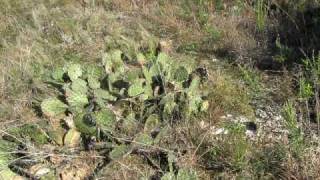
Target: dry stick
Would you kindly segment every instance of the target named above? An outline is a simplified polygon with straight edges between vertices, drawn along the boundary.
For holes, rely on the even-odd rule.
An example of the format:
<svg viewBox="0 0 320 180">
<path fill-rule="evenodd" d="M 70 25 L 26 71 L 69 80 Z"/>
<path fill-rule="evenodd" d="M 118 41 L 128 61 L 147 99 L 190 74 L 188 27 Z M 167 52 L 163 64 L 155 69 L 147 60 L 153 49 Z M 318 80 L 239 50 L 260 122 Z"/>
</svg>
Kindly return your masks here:
<svg viewBox="0 0 320 180">
<path fill-rule="evenodd" d="M 319 88 L 317 85 L 316 92 L 315 96 L 316 94 L 315 100 L 316 98 L 316 117 L 318 129 L 318 135 L 320 132 L 320 124 L 319 119 L 320 121 L 319 112 L 320 105 L 319 102 L 319 96 L 318 98 L 319 94 Z"/>
<path fill-rule="evenodd" d="M 306 112 L 307 110 L 306 115 L 308 126 L 309 127 L 307 127 L 310 132 L 311 125 L 310 110 L 309 109 L 308 98 L 305 100 Z"/>
</svg>

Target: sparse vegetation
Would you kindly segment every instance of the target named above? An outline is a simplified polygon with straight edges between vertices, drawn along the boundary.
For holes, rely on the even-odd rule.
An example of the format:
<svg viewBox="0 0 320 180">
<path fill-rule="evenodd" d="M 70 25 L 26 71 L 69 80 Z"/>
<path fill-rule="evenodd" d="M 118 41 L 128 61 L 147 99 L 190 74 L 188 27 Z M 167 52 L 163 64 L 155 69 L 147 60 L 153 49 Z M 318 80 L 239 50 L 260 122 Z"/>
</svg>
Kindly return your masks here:
<svg viewBox="0 0 320 180">
<path fill-rule="evenodd" d="M 177 1 L 163 0 L 159 1 L 137 0 L 24 0 L 0 0 L 0 179 L 159 179 L 163 180 L 202 179 L 318 179 L 320 170 L 319 149 L 320 122 L 319 117 L 319 77 L 320 73 L 319 36 L 319 2 L 315 0 L 306 1 L 266 0 L 233 0 L 183 0 Z"/>
</svg>

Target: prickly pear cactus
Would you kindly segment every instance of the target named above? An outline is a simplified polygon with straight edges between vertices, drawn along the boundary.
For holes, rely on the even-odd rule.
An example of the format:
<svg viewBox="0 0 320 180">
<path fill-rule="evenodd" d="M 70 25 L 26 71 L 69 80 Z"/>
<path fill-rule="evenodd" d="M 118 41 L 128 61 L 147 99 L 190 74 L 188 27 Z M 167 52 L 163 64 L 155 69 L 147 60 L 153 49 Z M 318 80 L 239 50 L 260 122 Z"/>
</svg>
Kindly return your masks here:
<svg viewBox="0 0 320 180">
<path fill-rule="evenodd" d="M 134 97 L 144 93 L 144 91 L 143 82 L 139 80 L 138 80 L 130 86 L 128 90 L 128 94 L 130 97 Z"/>
<path fill-rule="evenodd" d="M 188 80 L 189 74 L 186 68 L 182 66 L 181 66 L 175 70 L 174 73 L 174 80 L 177 82 L 183 82 L 187 80 Z"/>
<path fill-rule="evenodd" d="M 88 90 L 87 83 L 87 82 L 81 79 L 78 79 L 74 80 L 71 84 L 71 88 L 74 92 L 78 92 L 82 94 L 86 94 Z"/>
<path fill-rule="evenodd" d="M 189 66 L 171 59 L 167 54 L 161 52 L 156 56 L 151 56 L 140 53 L 135 54 L 137 65 L 129 64 L 122 58 L 126 55 L 120 50 L 115 49 L 104 54 L 102 58 L 102 66 L 97 65 L 83 66 L 76 64 L 68 64 L 63 68 L 59 68 L 52 73 L 52 79 L 60 83 L 64 82 L 62 92 L 63 92 L 61 101 L 54 97 L 44 100 L 41 105 L 42 110 L 44 114 L 50 117 L 69 112 L 75 117 L 75 124 L 79 132 L 89 135 L 95 136 L 97 132 L 103 131 L 115 133 L 117 125 L 119 132 L 130 136 L 134 136 L 140 131 L 140 137 L 148 137 L 143 133 L 151 133 L 153 129 L 161 127 L 161 124 L 179 118 L 186 119 L 199 113 L 204 112 L 208 109 L 209 104 L 201 90 L 202 81 L 194 72 L 193 66 Z M 94 121 L 93 125 L 89 125 L 84 122 L 84 116 L 89 113 Z M 134 114 L 134 118 L 128 118 L 130 114 Z M 113 112 L 115 108 L 117 112 L 117 116 Z M 63 78 L 66 76 L 70 78 Z"/>
<path fill-rule="evenodd" d="M 62 102 L 57 98 L 47 98 L 49 99 L 45 99 L 41 104 L 41 109 L 44 115 L 51 117 L 58 115 L 65 112 L 68 106 Z"/>
<path fill-rule="evenodd" d="M 101 127 L 101 129 L 106 130 L 110 132 L 113 132 L 116 124 L 117 118 L 116 120 L 116 115 L 109 109 L 105 109 L 95 112 L 95 116 L 97 124 L 97 125 Z"/>
<path fill-rule="evenodd" d="M 82 74 L 82 70 L 81 65 L 77 64 L 73 64 L 69 65 L 69 66 L 67 70 L 68 77 L 69 77 L 71 81 L 73 81 L 79 78 Z"/>
<path fill-rule="evenodd" d="M 160 117 L 156 114 L 151 114 L 147 119 L 144 126 L 144 132 L 149 133 L 153 130 L 158 127 L 160 123 L 159 118 Z"/>
<path fill-rule="evenodd" d="M 55 80 L 59 82 L 63 82 L 63 77 L 65 73 L 64 69 L 62 68 L 58 68 L 56 69 L 51 73 L 51 77 Z"/>
<path fill-rule="evenodd" d="M 92 119 L 91 118 L 91 117 L 86 114 L 82 113 L 81 113 L 76 116 L 74 121 L 75 125 L 75 126 L 79 132 L 85 135 L 95 136 L 97 132 L 97 128 L 95 126 L 95 122 L 91 122 L 96 120 Z"/>
<path fill-rule="evenodd" d="M 193 170 L 189 169 L 179 169 L 177 176 L 177 178 L 175 179 L 180 180 L 196 180 L 198 179 L 197 175 Z"/>
<path fill-rule="evenodd" d="M 110 160 L 117 160 L 139 149 L 148 149 L 154 146 L 161 146 L 168 138 L 173 120 L 178 123 L 187 120 L 191 117 L 207 111 L 209 103 L 201 89 L 203 82 L 201 78 L 195 74 L 193 68 L 172 60 L 166 53 L 152 54 L 135 53 L 134 56 L 129 56 L 119 50 L 115 49 L 108 52 L 103 55 L 101 64 L 92 65 L 69 64 L 53 71 L 51 75 L 52 82 L 58 85 L 57 95 L 43 100 L 40 106 L 48 127 L 41 131 L 42 143 L 50 143 L 61 147 L 74 148 L 81 146 L 88 148 L 95 148 L 95 143 L 106 143 L 110 144 L 108 151 L 103 151 L 104 155 L 108 155 Z M 165 173 L 161 179 L 195 179 L 194 174 L 186 170 L 179 170 L 178 174 L 171 172 Z M 24 135 L 34 142 L 38 140 L 35 136 L 25 133 Z M 35 128 L 31 131 L 38 132 L 39 129 Z M 71 117 L 66 123 L 65 117 Z M 136 58 L 128 60 L 128 56 Z M 85 143 L 91 143 L 90 147 Z M 10 171 L 5 171 L 10 175 Z"/>
<path fill-rule="evenodd" d="M 87 95 L 83 93 L 80 91 L 76 91 L 69 89 L 67 89 L 66 92 L 66 99 L 70 107 L 70 109 L 76 110 L 77 111 L 81 111 L 83 107 L 89 103 Z"/>
<path fill-rule="evenodd" d="M 101 84 L 98 79 L 97 77 L 90 75 L 88 77 L 88 84 L 91 89 L 99 89 L 101 85 Z"/>
<path fill-rule="evenodd" d="M 114 160 L 118 159 L 122 157 L 129 152 L 130 148 L 128 145 L 123 144 L 121 145 L 116 146 L 111 152 L 110 151 L 109 157 Z"/>
<path fill-rule="evenodd" d="M 109 91 L 101 89 L 95 89 L 94 92 L 94 97 L 98 99 L 111 101 L 115 101 L 117 98 L 110 93 Z"/>
</svg>

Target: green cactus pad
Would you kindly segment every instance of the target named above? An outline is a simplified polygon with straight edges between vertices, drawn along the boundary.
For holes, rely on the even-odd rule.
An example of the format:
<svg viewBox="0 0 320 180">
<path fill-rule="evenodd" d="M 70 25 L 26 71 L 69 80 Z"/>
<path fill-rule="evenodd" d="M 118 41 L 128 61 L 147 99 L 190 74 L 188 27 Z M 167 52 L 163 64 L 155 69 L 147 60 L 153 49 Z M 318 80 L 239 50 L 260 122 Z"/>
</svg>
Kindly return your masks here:
<svg viewBox="0 0 320 180">
<path fill-rule="evenodd" d="M 158 54 L 157 59 L 157 63 L 160 63 L 161 64 L 163 68 L 169 67 L 171 63 L 169 58 L 168 55 L 162 52 Z"/>
<path fill-rule="evenodd" d="M 73 128 L 69 130 L 65 135 L 63 140 L 63 144 L 66 146 L 71 147 L 76 147 L 80 142 L 81 137 L 81 133 L 76 130 L 77 129 Z"/>
<path fill-rule="evenodd" d="M 59 100 L 60 99 L 54 98 L 47 98 L 49 99 L 45 99 L 41 104 L 41 109 L 44 115 L 51 117 L 61 114 L 65 112 L 68 106 Z"/>
<path fill-rule="evenodd" d="M 193 78 L 190 84 L 190 85 L 187 90 L 188 95 L 198 94 L 199 92 L 200 82 L 200 78 L 197 76 L 193 77 Z"/>
<path fill-rule="evenodd" d="M 147 119 L 145 123 L 144 130 L 144 132 L 149 133 L 154 129 L 159 126 L 159 116 L 157 114 L 153 114 L 151 115 L 150 115 Z"/>
<path fill-rule="evenodd" d="M 162 128 L 161 129 L 159 133 L 154 140 L 154 144 L 161 145 L 163 142 L 164 141 L 169 137 L 170 137 L 170 135 L 171 133 L 169 128 L 170 127 L 166 126 Z"/>
<path fill-rule="evenodd" d="M 9 164 L 10 160 L 14 158 L 15 157 L 13 157 L 7 153 L 13 151 L 14 151 L 15 147 L 15 143 L 10 142 L 2 139 L 0 139 L 0 167 L 3 167 Z"/>
<path fill-rule="evenodd" d="M 187 69 L 181 66 L 175 70 L 174 75 L 174 80 L 178 82 L 183 82 L 187 80 L 189 76 Z"/>
<path fill-rule="evenodd" d="M 175 101 L 175 97 L 174 93 L 169 93 L 165 96 L 164 96 L 160 102 L 160 104 L 164 105 L 164 111 L 167 115 L 171 115 L 174 110 L 176 106 L 177 105 Z"/>
<path fill-rule="evenodd" d="M 101 99 L 111 101 L 115 101 L 117 98 L 109 93 L 108 91 L 101 89 L 97 89 L 95 90 L 94 91 L 94 95 L 97 99 Z"/>
<path fill-rule="evenodd" d="M 75 127 L 76 127 L 78 131 L 86 135 L 95 136 L 97 131 L 96 127 L 95 126 L 91 126 L 87 125 L 84 121 L 84 115 L 85 114 L 81 113 L 77 115 L 74 122 L 75 123 Z"/>
<path fill-rule="evenodd" d="M 86 94 L 80 93 L 82 92 L 78 92 L 68 89 L 66 91 L 67 101 L 70 106 L 71 109 L 81 110 L 81 108 L 85 108 L 83 107 L 89 103 L 89 102 Z"/>
<path fill-rule="evenodd" d="M 151 136 L 145 133 L 140 133 L 133 139 L 135 140 L 133 140 L 136 146 L 149 146 L 153 144 L 153 140 Z"/>
<path fill-rule="evenodd" d="M 188 99 L 189 99 L 188 104 L 188 112 L 191 113 L 198 113 L 201 107 L 203 101 L 201 97 L 202 96 L 189 96 Z"/>
<path fill-rule="evenodd" d="M 87 82 L 81 79 L 78 79 L 74 80 L 71 84 L 71 89 L 76 92 L 78 92 L 82 94 L 86 94 L 88 90 L 87 83 Z"/>
<path fill-rule="evenodd" d="M 12 161 L 12 160 L 15 159 L 14 155 L 13 157 L 11 152 L 15 151 L 16 145 L 15 143 L 9 142 L 5 140 L 0 139 L 0 179 L 4 179 L 2 180 L 8 179 L 10 180 L 15 178 L 19 176 L 18 175 L 11 171 L 8 166 Z"/>
<path fill-rule="evenodd" d="M 121 127 L 121 131 L 123 131 L 125 135 L 132 136 L 136 133 L 139 127 L 139 122 L 135 119 L 135 115 L 133 112 L 131 113 L 124 119 L 122 124 Z"/>
<path fill-rule="evenodd" d="M 127 145 L 122 144 L 122 145 L 117 146 L 109 153 L 109 157 L 114 160 L 117 159 L 121 158 L 122 157 L 130 151 L 130 147 Z"/>
<path fill-rule="evenodd" d="M 152 77 L 153 75 L 149 70 L 147 67 L 143 67 L 142 70 L 144 76 L 146 80 L 146 83 L 150 85 L 151 85 L 152 81 Z"/>
<path fill-rule="evenodd" d="M 118 72 L 122 73 L 125 72 L 125 68 L 124 63 L 122 59 L 122 51 L 118 50 L 113 50 L 113 51 L 106 53 L 103 58 L 102 61 L 105 66 L 106 73 Z"/>
<path fill-rule="evenodd" d="M 128 72 L 126 73 L 125 80 L 130 83 L 134 83 L 135 80 L 140 78 L 140 77 L 142 74 L 142 70 L 139 68 L 133 68 Z"/>
<path fill-rule="evenodd" d="M 87 79 L 89 87 L 92 89 L 96 89 L 100 88 L 101 85 L 97 77 L 93 76 L 94 75 L 89 75 Z"/>
<path fill-rule="evenodd" d="M 58 68 L 56 69 L 51 73 L 51 77 L 55 80 L 61 82 L 63 82 L 63 78 L 65 71 L 64 72 L 63 68 Z"/>
<path fill-rule="evenodd" d="M 104 74 L 103 67 L 101 67 L 95 64 L 88 64 L 90 65 L 86 65 L 84 71 L 84 78 L 88 78 L 89 76 L 93 77 L 98 78 L 102 77 Z"/>
<path fill-rule="evenodd" d="M 61 145 L 63 144 L 63 138 L 65 134 L 65 130 L 61 127 L 57 127 L 59 128 L 49 129 L 48 134 L 51 140 L 53 140 L 56 144 Z"/>
<path fill-rule="evenodd" d="M 128 94 L 130 97 L 134 97 L 139 95 L 143 93 L 144 92 L 144 88 L 141 81 L 136 81 L 135 83 L 130 86 L 128 90 Z"/>
<path fill-rule="evenodd" d="M 114 127 L 115 129 L 116 120 L 116 116 L 111 110 L 107 109 L 102 109 L 104 110 L 98 111 L 95 113 L 96 121 L 99 126 L 102 130 L 113 131 Z"/>
<path fill-rule="evenodd" d="M 196 172 L 192 170 L 181 168 L 183 169 L 179 169 L 176 179 L 177 180 L 197 180 L 198 178 Z"/>
<path fill-rule="evenodd" d="M 69 66 L 67 70 L 68 77 L 69 77 L 71 81 L 73 81 L 79 78 L 82 74 L 82 70 L 81 65 L 77 64 L 73 64 L 69 65 Z"/>
</svg>

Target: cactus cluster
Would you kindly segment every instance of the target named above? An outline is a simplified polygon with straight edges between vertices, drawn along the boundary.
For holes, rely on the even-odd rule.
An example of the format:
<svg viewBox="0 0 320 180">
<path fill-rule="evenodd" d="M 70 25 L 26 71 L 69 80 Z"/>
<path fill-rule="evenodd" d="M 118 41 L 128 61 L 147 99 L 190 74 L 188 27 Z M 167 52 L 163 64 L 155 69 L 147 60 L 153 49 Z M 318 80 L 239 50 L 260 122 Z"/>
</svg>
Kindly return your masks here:
<svg viewBox="0 0 320 180">
<path fill-rule="evenodd" d="M 111 144 L 109 154 L 109 159 L 118 159 L 138 148 L 147 148 L 160 143 L 161 136 L 166 134 L 166 126 L 173 122 L 188 119 L 192 116 L 207 110 L 208 106 L 205 95 L 201 90 L 201 77 L 191 68 L 173 60 L 166 54 L 160 53 L 152 58 L 148 58 L 142 53 L 137 54 L 135 62 L 126 60 L 125 55 L 119 50 L 108 51 L 103 55 L 101 64 L 85 66 L 78 64 L 68 64 L 61 68 L 55 69 L 51 75 L 51 84 L 55 84 L 61 94 L 43 100 L 40 105 L 43 116 L 47 121 L 50 128 L 40 129 L 44 131 L 38 132 L 38 127 L 31 127 L 33 132 L 39 133 L 24 135 L 37 140 L 38 144 L 45 143 L 54 143 L 59 146 L 73 147 L 85 145 L 85 141 L 92 139 L 102 142 L 107 142 Z M 116 138 L 125 139 L 123 142 Z M 19 131 L 26 134 L 29 132 Z"/>
</svg>

